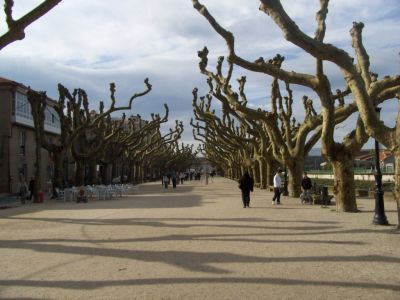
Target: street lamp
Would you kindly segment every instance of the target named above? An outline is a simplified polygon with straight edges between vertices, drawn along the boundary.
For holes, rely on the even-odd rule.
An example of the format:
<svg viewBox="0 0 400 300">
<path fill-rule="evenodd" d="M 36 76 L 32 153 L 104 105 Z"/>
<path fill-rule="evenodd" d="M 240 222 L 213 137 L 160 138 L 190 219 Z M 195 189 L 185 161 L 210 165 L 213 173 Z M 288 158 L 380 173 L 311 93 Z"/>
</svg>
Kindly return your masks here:
<svg viewBox="0 0 400 300">
<path fill-rule="evenodd" d="M 286 165 L 285 164 L 284 173 L 284 189 L 282 195 L 284 196 L 288 196 L 288 184 L 287 169 Z"/>
<path fill-rule="evenodd" d="M 375 175 L 374 173 L 375 181 L 375 212 L 373 220 L 373 224 L 380 225 L 387 225 L 389 224 L 385 214 L 384 205 L 384 200 L 383 195 L 384 193 L 382 189 L 382 175 L 380 166 L 379 143 L 375 138 Z M 376 107 L 375 110 L 377 113 L 379 119 L 381 108 Z"/>
</svg>

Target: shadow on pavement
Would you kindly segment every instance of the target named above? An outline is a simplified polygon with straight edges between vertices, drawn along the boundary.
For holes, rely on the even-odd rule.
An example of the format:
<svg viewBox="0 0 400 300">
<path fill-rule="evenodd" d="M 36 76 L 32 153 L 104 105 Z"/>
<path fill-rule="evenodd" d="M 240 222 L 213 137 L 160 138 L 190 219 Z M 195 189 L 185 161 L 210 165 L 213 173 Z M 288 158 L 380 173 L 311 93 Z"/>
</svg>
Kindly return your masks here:
<svg viewBox="0 0 400 300">
<path fill-rule="evenodd" d="M 285 286 L 311 286 L 330 287 L 351 288 L 374 289 L 380 289 L 394 291 L 400 291 L 400 286 L 390 284 L 366 282 L 340 281 L 323 281 L 303 280 L 268 277 L 251 278 L 241 277 L 192 277 L 178 278 L 158 278 L 140 279 L 92 281 L 82 280 L 77 281 L 73 280 L 69 281 L 31 280 L 1 280 L 0 285 L 5 287 L 9 286 L 42 287 L 87 290 L 92 290 L 106 286 L 132 286 L 155 285 L 190 284 L 216 284 L 220 283 L 245 284 L 267 284 Z"/>
<path fill-rule="evenodd" d="M 46 243 L 42 243 L 18 241 L 2 241 L 1 248 L 18 249 L 28 249 L 34 251 L 45 253 L 60 253 L 82 255 L 88 255 L 88 252 L 92 256 L 119 258 L 136 260 L 145 262 L 162 263 L 181 268 L 195 272 L 222 274 L 232 273 L 228 270 L 215 266 L 215 264 L 244 263 L 276 263 L 319 262 L 347 263 L 356 262 L 361 263 L 374 262 L 396 264 L 400 264 L 400 258 L 380 255 L 335 256 L 307 256 L 285 257 L 261 257 L 244 255 L 225 252 L 204 252 L 182 251 L 161 251 L 141 250 L 119 249 L 69 245 L 53 244 L 50 240 L 46 240 Z"/>
</svg>

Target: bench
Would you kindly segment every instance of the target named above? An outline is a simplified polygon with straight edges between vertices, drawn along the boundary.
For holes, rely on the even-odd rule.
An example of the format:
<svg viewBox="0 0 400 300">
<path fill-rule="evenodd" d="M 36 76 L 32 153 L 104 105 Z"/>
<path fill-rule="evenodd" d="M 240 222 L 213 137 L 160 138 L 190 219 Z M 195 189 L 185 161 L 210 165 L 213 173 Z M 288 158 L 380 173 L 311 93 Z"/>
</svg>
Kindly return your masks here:
<svg viewBox="0 0 400 300">
<path fill-rule="evenodd" d="M 326 200 L 324 204 L 324 202 L 321 195 L 317 194 L 313 194 L 312 197 L 314 206 L 315 205 L 317 204 L 322 205 L 331 205 L 331 200 L 332 200 L 334 196 L 328 194 Z"/>
<path fill-rule="evenodd" d="M 369 195 L 369 190 L 367 189 L 356 189 L 357 196 L 362 197 L 368 197 Z"/>
</svg>

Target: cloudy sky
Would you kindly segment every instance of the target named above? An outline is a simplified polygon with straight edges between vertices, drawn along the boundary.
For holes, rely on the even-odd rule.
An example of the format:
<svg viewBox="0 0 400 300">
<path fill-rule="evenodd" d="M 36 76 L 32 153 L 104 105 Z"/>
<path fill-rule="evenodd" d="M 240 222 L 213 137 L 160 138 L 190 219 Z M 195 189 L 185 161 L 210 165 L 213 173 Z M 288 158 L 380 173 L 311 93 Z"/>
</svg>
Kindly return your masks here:
<svg viewBox="0 0 400 300">
<path fill-rule="evenodd" d="M 204 76 L 199 73 L 197 51 L 207 45 L 210 51 L 209 64 L 213 66 L 218 56 L 227 54 L 224 41 L 214 32 L 207 22 L 192 6 L 191 0 L 127 0 L 123 1 L 93 0 L 64 0 L 50 12 L 28 28 L 24 40 L 13 43 L 2 50 L 0 54 L 1 76 L 20 82 L 37 90 L 45 90 L 50 97 L 57 99 L 57 84 L 61 83 L 71 89 L 79 87 L 85 89 L 89 96 L 92 108 L 96 109 L 99 100 L 109 101 L 109 82 L 116 82 L 118 103 L 125 104 L 133 93 L 144 90 L 143 79 L 149 76 L 153 89 L 151 93 L 135 102 L 131 114 L 141 114 L 145 119 L 152 112 L 163 112 L 162 104 L 167 103 L 170 108 L 170 125 L 177 119 L 184 121 L 185 131 L 183 141 L 189 143 L 193 140 L 189 123 L 192 113 L 192 88 L 199 87 L 200 95 L 207 92 Z M 365 22 L 364 43 L 371 58 L 371 69 L 381 76 L 400 74 L 400 36 L 398 32 L 400 21 L 400 0 L 330 0 L 325 42 L 341 47 L 353 55 L 349 32 L 353 21 Z M 280 31 L 268 16 L 258 10 L 259 1 L 239 0 L 204 0 L 203 2 L 220 23 L 235 34 L 238 54 L 252 61 L 262 56 L 268 59 L 279 53 L 286 57 L 284 67 L 289 70 L 314 73 L 314 60 L 298 50 L 283 39 Z M 306 33 L 312 35 L 315 30 L 315 13 L 320 5 L 318 0 L 282 1 L 289 14 Z M 268 98 L 270 87 L 270 79 L 264 75 L 251 74 L 236 67 L 234 76 L 248 75 L 247 95 L 251 106 L 268 108 Z M 393 100 L 383 106 L 383 120 L 393 126 L 397 110 L 397 101 Z M 301 120 L 304 116 L 300 98 L 305 94 L 313 96 L 308 90 L 293 86 L 295 100 L 299 100 L 295 110 L 297 119 Z M 42 1 L 15 1 L 15 17 L 20 16 Z M 326 65 L 334 87 L 344 87 L 339 71 L 332 65 Z M 349 123 L 338 125 L 336 137 L 338 141 L 354 127 L 354 117 Z M 1 24 L 3 30 L 6 26 L 2 15 Z"/>
</svg>

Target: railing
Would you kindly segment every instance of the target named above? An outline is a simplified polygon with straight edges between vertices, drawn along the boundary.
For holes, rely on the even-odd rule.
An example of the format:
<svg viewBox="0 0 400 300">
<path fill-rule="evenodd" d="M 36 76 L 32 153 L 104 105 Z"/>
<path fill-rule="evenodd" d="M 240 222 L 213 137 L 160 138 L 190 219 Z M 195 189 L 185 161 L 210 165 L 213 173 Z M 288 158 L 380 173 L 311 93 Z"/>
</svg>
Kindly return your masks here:
<svg viewBox="0 0 400 300">
<path fill-rule="evenodd" d="M 354 168 L 354 174 L 357 175 L 373 175 L 375 174 L 375 170 L 360 168 Z M 329 170 L 313 169 L 305 169 L 306 172 L 310 174 L 332 174 L 333 176 L 333 170 Z M 394 171 L 390 171 L 382 170 L 381 173 L 385 175 L 394 175 Z"/>
</svg>

